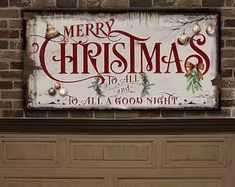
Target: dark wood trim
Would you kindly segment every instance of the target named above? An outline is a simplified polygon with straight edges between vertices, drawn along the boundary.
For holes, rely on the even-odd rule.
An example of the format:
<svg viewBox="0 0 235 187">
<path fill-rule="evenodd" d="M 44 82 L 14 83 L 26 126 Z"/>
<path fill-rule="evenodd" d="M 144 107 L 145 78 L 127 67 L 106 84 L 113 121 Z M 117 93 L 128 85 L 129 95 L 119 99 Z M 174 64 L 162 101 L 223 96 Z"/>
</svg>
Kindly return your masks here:
<svg viewBox="0 0 235 187">
<path fill-rule="evenodd" d="M 232 118 L 228 119 L 179 119 L 145 120 L 140 119 L 130 120 L 91 120 L 69 119 L 0 119 L 0 132 L 26 132 L 43 133 L 47 132 L 54 133 L 95 133 L 126 134 L 139 134 L 145 133 L 149 134 L 164 133 L 179 133 L 183 132 L 196 133 L 235 133 L 235 117 L 233 120 Z"/>
</svg>

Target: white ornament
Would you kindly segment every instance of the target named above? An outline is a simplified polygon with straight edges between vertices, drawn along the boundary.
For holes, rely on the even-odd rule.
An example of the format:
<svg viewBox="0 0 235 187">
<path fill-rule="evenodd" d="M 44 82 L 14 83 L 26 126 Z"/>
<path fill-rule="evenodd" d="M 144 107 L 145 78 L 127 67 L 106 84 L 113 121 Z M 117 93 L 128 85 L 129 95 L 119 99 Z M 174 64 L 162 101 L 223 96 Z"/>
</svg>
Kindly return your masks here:
<svg viewBox="0 0 235 187">
<path fill-rule="evenodd" d="M 188 42 L 189 38 L 189 36 L 184 32 L 178 37 L 180 38 L 178 38 L 180 42 L 184 45 Z"/>
<path fill-rule="evenodd" d="M 216 31 L 215 25 L 210 24 L 207 28 L 206 31 L 208 35 L 214 35 Z"/>
<path fill-rule="evenodd" d="M 198 34 L 201 30 L 200 25 L 199 27 L 198 23 L 195 23 L 193 26 L 192 30 L 194 34 Z"/>
<path fill-rule="evenodd" d="M 62 96 L 66 96 L 68 92 L 67 89 L 63 88 L 62 87 L 59 91 L 59 94 Z"/>
</svg>

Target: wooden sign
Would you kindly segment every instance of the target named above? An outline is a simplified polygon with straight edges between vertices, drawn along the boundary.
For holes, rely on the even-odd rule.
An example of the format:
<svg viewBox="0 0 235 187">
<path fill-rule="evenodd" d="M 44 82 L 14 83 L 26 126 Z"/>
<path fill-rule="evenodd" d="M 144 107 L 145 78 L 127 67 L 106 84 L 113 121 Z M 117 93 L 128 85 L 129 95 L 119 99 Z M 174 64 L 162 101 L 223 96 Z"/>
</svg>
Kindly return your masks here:
<svg viewBox="0 0 235 187">
<path fill-rule="evenodd" d="M 26 96 L 27 108 L 38 109 L 125 109 L 212 109 L 218 108 L 218 66 L 219 56 L 218 41 L 219 37 L 218 26 L 218 13 L 180 13 L 148 11 L 90 12 L 82 12 L 70 13 L 47 12 L 41 13 L 33 13 L 33 17 L 27 19 L 27 30 L 26 28 L 27 48 L 25 62 L 25 69 L 27 92 Z"/>
</svg>

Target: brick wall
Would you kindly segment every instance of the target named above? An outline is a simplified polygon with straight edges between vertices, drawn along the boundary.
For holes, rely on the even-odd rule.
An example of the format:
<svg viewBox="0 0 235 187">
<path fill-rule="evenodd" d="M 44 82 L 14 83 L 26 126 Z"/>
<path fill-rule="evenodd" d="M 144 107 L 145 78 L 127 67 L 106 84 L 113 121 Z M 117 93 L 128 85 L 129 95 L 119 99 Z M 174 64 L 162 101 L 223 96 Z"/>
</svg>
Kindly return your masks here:
<svg viewBox="0 0 235 187">
<path fill-rule="evenodd" d="M 0 117 L 4 117 L 51 118 L 81 118 L 100 119 L 105 118 L 109 119 L 116 118 L 200 118 L 231 117 L 235 117 L 235 0 L 0 0 Z M 100 7 L 111 8 L 143 7 L 170 8 L 193 8 L 191 7 L 199 8 L 203 7 L 216 8 L 220 10 L 222 17 L 221 22 L 222 38 L 221 36 L 222 55 L 222 59 L 221 63 L 222 69 L 221 96 L 221 111 L 23 111 L 23 104 L 22 73 L 22 66 L 23 62 L 22 57 L 23 52 L 22 47 L 23 30 L 22 25 L 21 10 L 27 7 L 27 8 L 98 8 Z"/>
</svg>

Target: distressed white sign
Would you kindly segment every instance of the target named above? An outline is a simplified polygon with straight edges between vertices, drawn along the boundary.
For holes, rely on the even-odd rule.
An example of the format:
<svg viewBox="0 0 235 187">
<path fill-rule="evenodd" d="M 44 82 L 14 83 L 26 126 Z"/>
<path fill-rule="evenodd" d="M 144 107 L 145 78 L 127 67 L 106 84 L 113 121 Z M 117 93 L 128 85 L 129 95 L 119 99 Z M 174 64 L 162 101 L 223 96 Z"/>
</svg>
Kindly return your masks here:
<svg viewBox="0 0 235 187">
<path fill-rule="evenodd" d="M 34 13 L 34 17 L 27 20 L 27 54 L 25 60 L 25 67 L 27 90 L 27 107 L 35 109 L 49 108 L 64 109 L 88 109 L 92 108 L 103 109 L 148 109 L 152 108 L 185 109 L 212 109 L 218 107 L 218 40 L 218 15 L 214 13 L 177 13 L 141 12 L 136 11 L 128 12 L 117 12 L 119 13 L 101 12 L 91 13 L 83 12 L 70 14 L 64 13 Z"/>
</svg>

